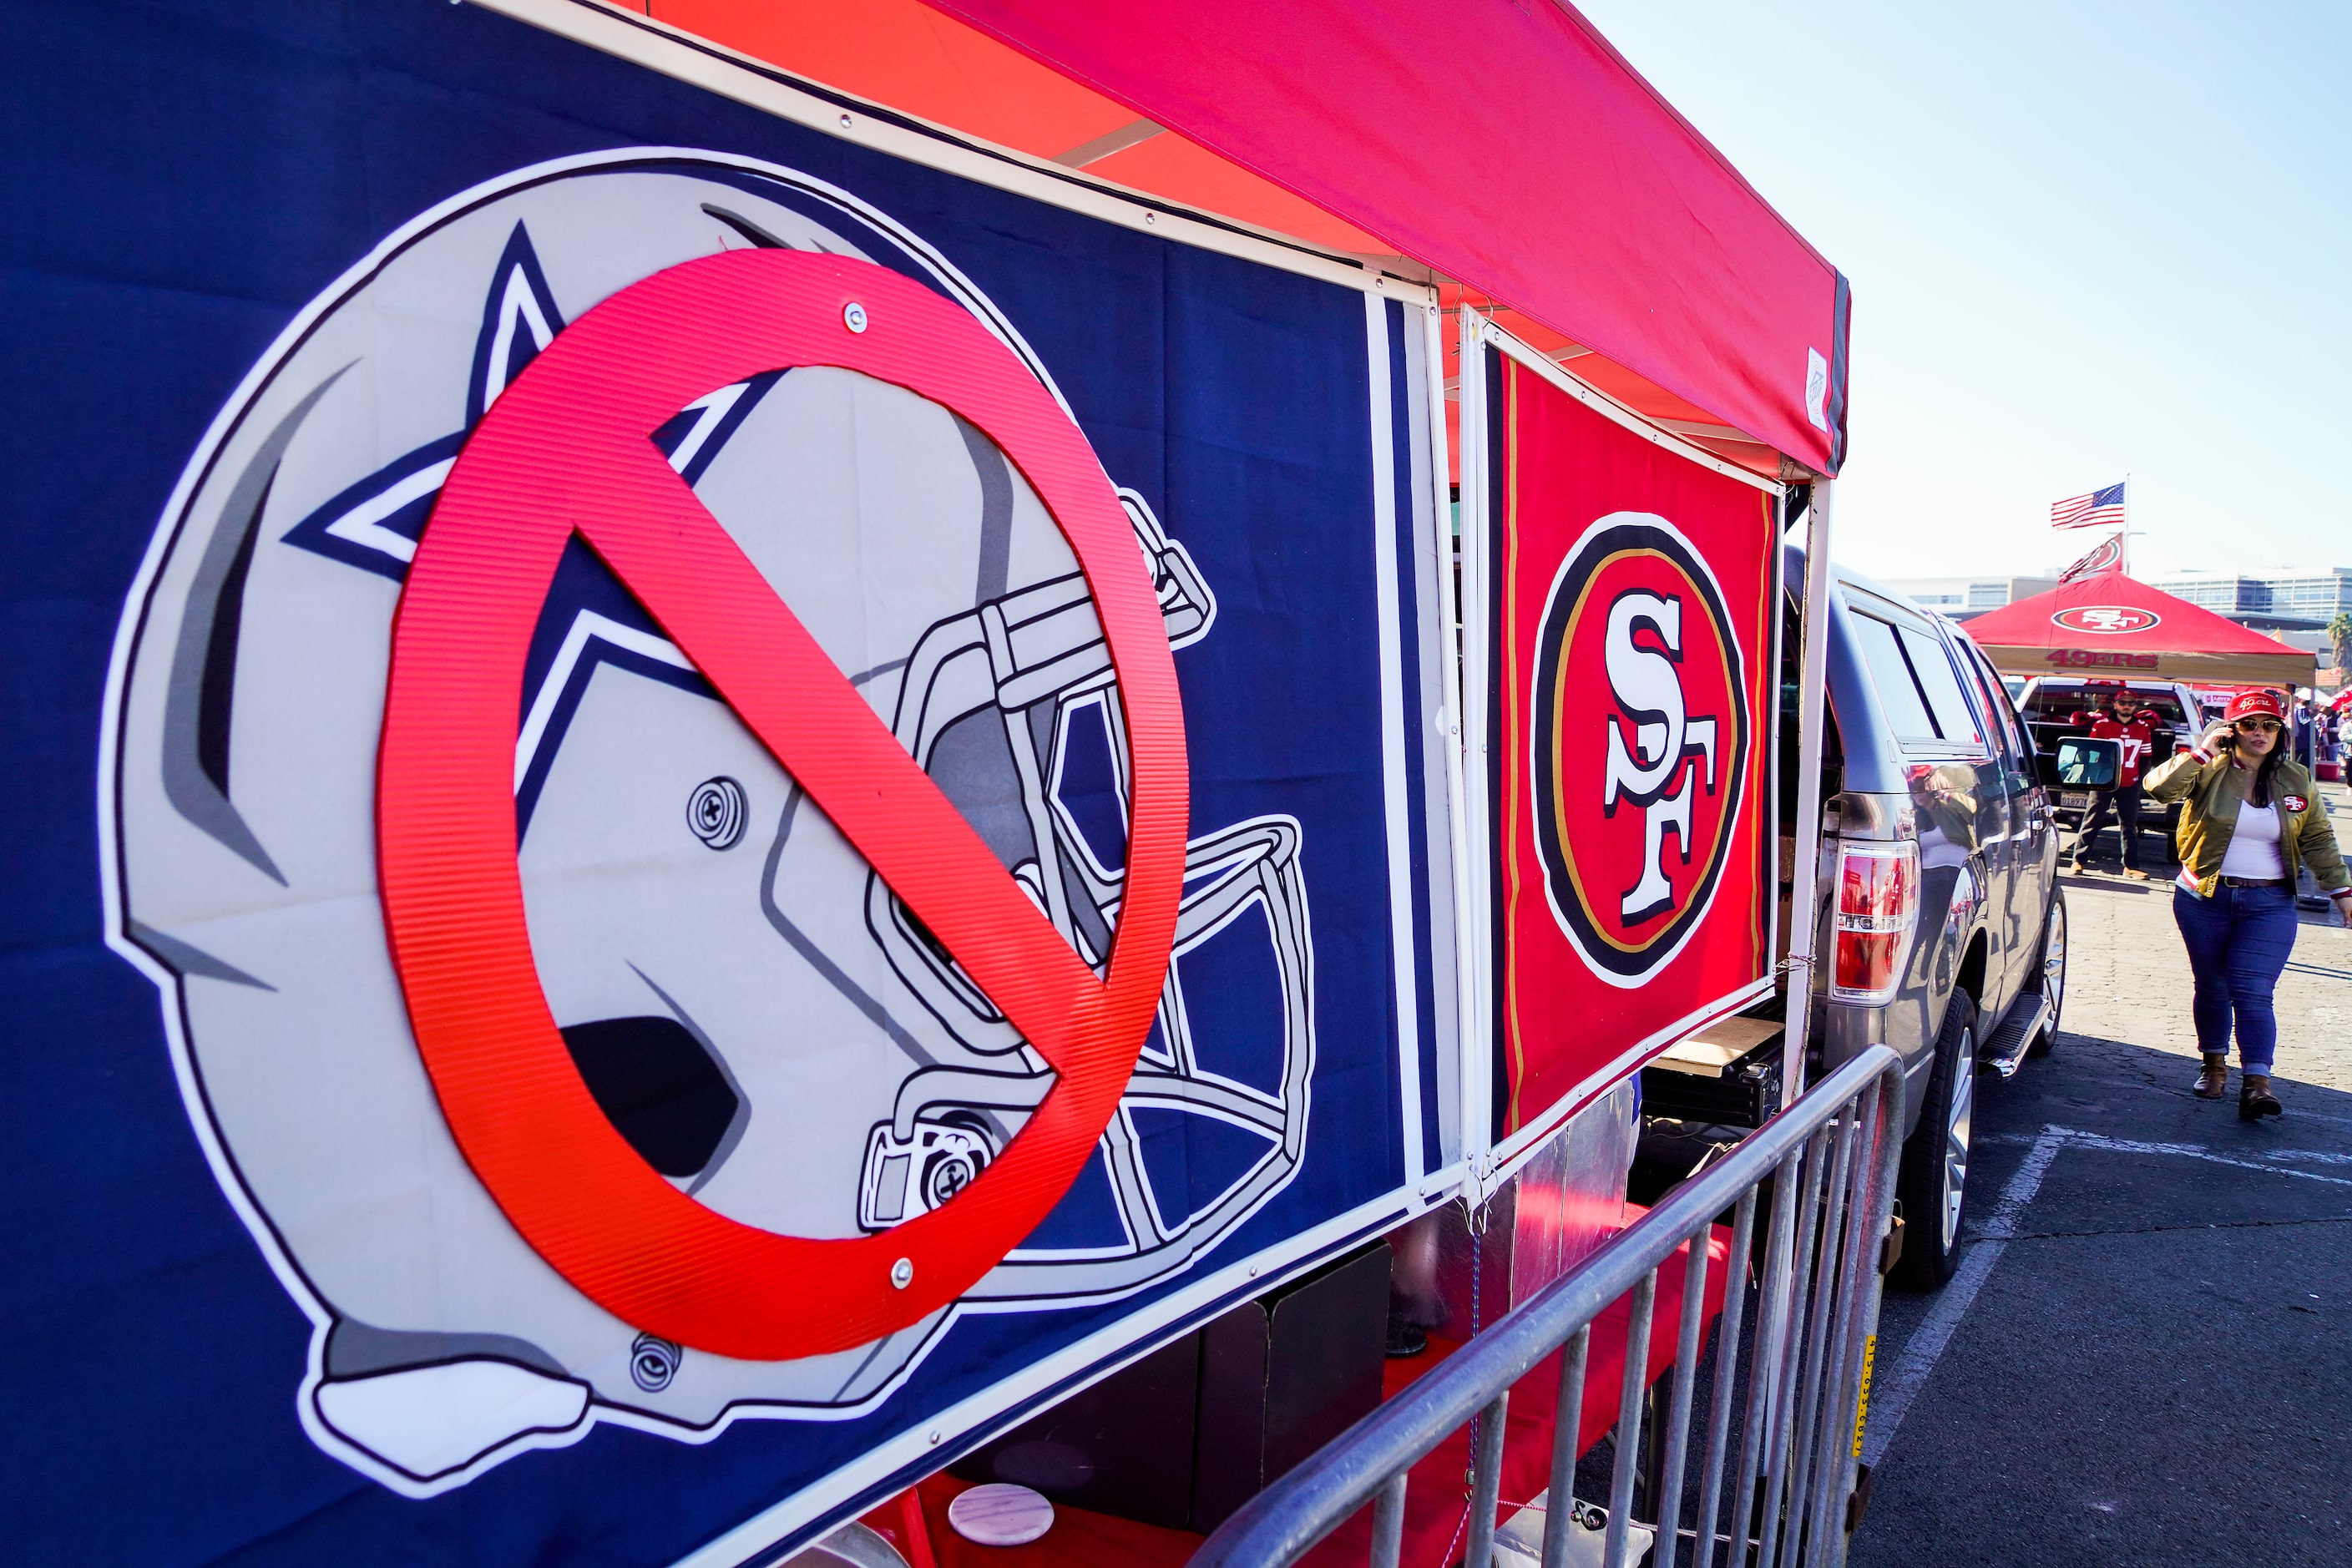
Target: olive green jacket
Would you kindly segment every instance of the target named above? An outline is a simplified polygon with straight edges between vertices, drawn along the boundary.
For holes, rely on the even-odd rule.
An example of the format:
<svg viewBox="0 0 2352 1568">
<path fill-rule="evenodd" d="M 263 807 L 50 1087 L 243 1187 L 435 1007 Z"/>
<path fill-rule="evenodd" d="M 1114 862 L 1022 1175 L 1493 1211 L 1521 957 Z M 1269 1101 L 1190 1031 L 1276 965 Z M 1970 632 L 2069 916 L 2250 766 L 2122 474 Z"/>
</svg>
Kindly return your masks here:
<svg viewBox="0 0 2352 1568">
<path fill-rule="evenodd" d="M 2184 747 L 2148 774 L 2143 788 L 2149 798 L 2165 804 L 2185 800 L 2178 831 L 2178 847 L 2186 878 L 2194 879 L 2200 895 L 2211 897 L 2253 773 L 2235 766 L 2227 753 L 2216 755 Z M 2294 883 L 2301 865 L 2307 864 L 2320 888 L 2332 892 L 2352 885 L 2330 824 L 2309 772 L 2293 760 L 2284 760 L 2273 776 L 2273 797 L 2281 817 L 2281 851 L 2287 879 Z"/>
</svg>

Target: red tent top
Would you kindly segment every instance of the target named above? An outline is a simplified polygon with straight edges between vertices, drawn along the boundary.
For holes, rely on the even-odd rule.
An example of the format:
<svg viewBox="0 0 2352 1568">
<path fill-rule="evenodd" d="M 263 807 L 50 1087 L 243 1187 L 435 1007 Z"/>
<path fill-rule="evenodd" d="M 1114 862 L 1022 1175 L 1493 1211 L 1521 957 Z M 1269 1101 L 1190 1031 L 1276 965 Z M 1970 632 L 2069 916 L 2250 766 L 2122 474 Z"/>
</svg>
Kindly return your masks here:
<svg viewBox="0 0 2352 1568">
<path fill-rule="evenodd" d="M 2191 681 L 2310 685 L 2315 656 L 2289 647 L 2116 571 L 2089 574 L 1966 622 L 1964 628 L 1999 668 L 2021 673 L 2057 673 L 2096 670 L 2170 677 Z"/>
<path fill-rule="evenodd" d="M 1754 468 L 1776 469 L 1778 453 L 1830 474 L 1843 460 L 1848 289 L 1844 280 L 1563 0 L 1460 0 L 1442 7 L 1394 0 L 1197 0 L 1147 7 L 1089 0 L 865 0 L 847 7 L 814 0 L 647 0 L 653 16 L 793 72 L 964 132 L 1143 191 L 1366 258 L 1411 257 L 1453 285 L 1446 297 L 1503 306 L 1512 330 L 1614 397 Z"/>
</svg>

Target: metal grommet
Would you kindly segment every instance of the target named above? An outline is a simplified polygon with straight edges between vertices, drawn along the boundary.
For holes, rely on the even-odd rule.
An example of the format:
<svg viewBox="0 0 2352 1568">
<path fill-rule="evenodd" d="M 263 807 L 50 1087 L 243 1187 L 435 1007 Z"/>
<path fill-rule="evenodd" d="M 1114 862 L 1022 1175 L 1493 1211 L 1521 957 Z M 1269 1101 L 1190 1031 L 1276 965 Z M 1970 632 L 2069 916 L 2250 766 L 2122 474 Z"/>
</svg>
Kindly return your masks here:
<svg viewBox="0 0 2352 1568">
<path fill-rule="evenodd" d="M 1156 225 L 1156 214 L 1147 211 L 1144 216 L 1144 220 L 1147 225 Z"/>
<path fill-rule="evenodd" d="M 852 128 L 853 119 L 849 113 L 844 113 L 839 116 L 839 124 L 842 129 L 846 130 Z"/>
<path fill-rule="evenodd" d="M 703 782 L 690 795 L 686 812 L 689 828 L 699 840 L 713 850 L 723 851 L 733 847 L 743 837 L 748 816 L 747 796 L 742 785 L 731 777 L 719 774 Z"/>
<path fill-rule="evenodd" d="M 862 303 L 853 300 L 845 305 L 843 311 L 844 325 L 854 333 L 862 333 L 866 330 L 868 323 L 867 312 Z"/>
<path fill-rule="evenodd" d="M 900 1258 L 893 1264 L 890 1273 L 891 1282 L 896 1289 L 904 1289 L 909 1286 L 913 1278 L 913 1266 L 909 1258 Z"/>
<path fill-rule="evenodd" d="M 637 1386 L 649 1393 L 659 1393 L 674 1379 L 682 1359 L 682 1350 L 677 1344 L 649 1334 L 640 1333 L 633 1343 L 630 1365 L 631 1377 Z"/>
</svg>

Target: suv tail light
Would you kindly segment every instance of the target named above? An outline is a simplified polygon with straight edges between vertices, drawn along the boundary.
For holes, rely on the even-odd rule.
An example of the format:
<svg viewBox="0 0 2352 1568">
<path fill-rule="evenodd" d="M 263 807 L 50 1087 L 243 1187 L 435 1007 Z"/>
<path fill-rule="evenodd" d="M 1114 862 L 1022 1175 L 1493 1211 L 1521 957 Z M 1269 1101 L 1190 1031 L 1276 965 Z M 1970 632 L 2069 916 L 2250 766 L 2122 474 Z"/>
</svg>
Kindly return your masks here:
<svg viewBox="0 0 2352 1568">
<path fill-rule="evenodd" d="M 1872 1004 L 1890 1002 L 1897 989 L 1905 951 L 1917 916 L 1920 885 L 1919 848 L 1914 840 L 1890 843 L 1852 843 L 1841 847 L 1838 905 L 1834 921 L 1834 969 L 1832 994 L 1836 1000 Z"/>
</svg>

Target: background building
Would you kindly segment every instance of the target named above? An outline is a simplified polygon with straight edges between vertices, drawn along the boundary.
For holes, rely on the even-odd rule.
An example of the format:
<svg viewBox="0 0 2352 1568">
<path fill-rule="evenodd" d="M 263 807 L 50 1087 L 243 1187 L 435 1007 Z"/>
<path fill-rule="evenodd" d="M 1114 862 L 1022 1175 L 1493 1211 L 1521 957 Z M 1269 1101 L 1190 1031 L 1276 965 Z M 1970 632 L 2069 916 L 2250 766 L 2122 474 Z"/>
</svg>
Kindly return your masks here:
<svg viewBox="0 0 2352 1568">
<path fill-rule="evenodd" d="M 2232 574 L 2192 571 L 2150 579 L 2152 585 L 2256 629 L 2281 631 L 2318 631 L 2337 613 L 2352 611 L 2352 567 L 2284 568 Z"/>
<path fill-rule="evenodd" d="M 2056 576 L 2013 576 L 1987 574 L 1975 576 L 1891 579 L 1884 585 L 1912 599 L 1916 603 L 1958 621 L 2058 587 Z"/>
</svg>

